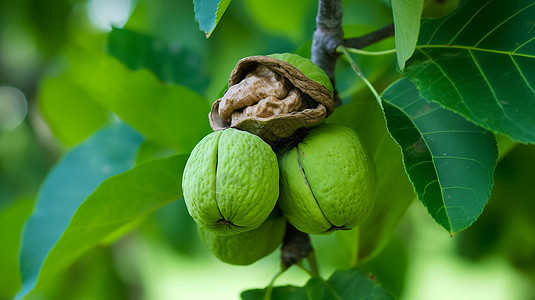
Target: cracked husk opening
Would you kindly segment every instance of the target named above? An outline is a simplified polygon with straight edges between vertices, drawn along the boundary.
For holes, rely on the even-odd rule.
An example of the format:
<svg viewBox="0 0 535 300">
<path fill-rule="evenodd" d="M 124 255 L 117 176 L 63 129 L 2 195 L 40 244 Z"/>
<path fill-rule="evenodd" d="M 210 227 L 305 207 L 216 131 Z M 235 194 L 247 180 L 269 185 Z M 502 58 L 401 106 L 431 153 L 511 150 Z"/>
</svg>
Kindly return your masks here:
<svg viewBox="0 0 535 300">
<path fill-rule="evenodd" d="M 310 79 L 295 67 L 284 61 L 272 57 L 262 56 L 251 56 L 239 61 L 230 76 L 229 81 L 229 88 L 223 97 L 215 101 L 209 116 L 211 127 L 215 131 L 233 127 L 247 131 L 257 135 L 266 141 L 272 143 L 292 136 L 297 129 L 317 126 L 334 111 L 334 104 L 331 92 L 325 87 L 319 83 Z"/>
</svg>

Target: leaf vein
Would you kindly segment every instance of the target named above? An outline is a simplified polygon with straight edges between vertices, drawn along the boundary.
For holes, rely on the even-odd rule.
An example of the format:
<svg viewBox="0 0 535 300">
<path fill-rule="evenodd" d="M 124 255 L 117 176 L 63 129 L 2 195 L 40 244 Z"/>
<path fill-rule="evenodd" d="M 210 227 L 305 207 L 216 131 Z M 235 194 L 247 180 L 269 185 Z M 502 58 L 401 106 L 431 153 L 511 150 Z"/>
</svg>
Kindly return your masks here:
<svg viewBox="0 0 535 300">
<path fill-rule="evenodd" d="M 472 158 L 462 157 L 447 155 L 432 155 L 433 159 L 450 159 L 465 160 L 474 162 L 478 164 L 484 169 L 492 173 L 492 171 L 482 163 L 481 162 L 477 160 Z"/>
<path fill-rule="evenodd" d="M 492 2 L 493 1 L 490 1 L 486 3 L 474 14 L 472 16 L 463 26 L 457 33 L 448 43 L 448 44 L 452 44 L 452 43 L 457 37 L 466 27 L 486 6 Z"/>
<path fill-rule="evenodd" d="M 523 57 L 535 59 L 535 55 L 525 54 L 507 51 L 489 49 L 481 48 L 477 48 L 472 46 L 452 45 L 420 45 L 416 47 L 419 50 L 429 48 L 449 48 L 465 50 L 470 50 L 477 51 L 494 53 L 495 54 L 512 55 L 520 57 Z"/>
<path fill-rule="evenodd" d="M 525 42 L 517 47 L 517 48 L 512 51 L 514 53 L 532 41 L 535 40 L 535 36 L 529 39 Z"/>
<path fill-rule="evenodd" d="M 523 8 L 519 10 L 514 14 L 503 21 L 495 27 L 490 31 L 473 46 L 476 47 L 478 45 L 491 34 L 504 24 L 513 18 L 520 13 L 533 5 L 535 5 L 535 2 L 532 2 L 532 3 Z"/>
<path fill-rule="evenodd" d="M 514 57 L 510 55 L 510 57 L 513 63 L 517 69 L 520 75 L 523 79 L 526 84 L 532 92 L 534 94 L 535 94 L 535 90 L 533 86 L 529 83 L 526 77 L 520 68 Z"/>
<path fill-rule="evenodd" d="M 477 60 L 473 54 L 469 49 L 468 51 L 469 53 L 476 66 L 480 72 L 488 87 L 492 94 L 496 104 L 503 113 L 503 116 L 514 124 L 518 128 L 525 132 L 525 130 L 518 122 L 508 115 L 508 114 L 503 107 L 504 106 L 500 103 L 498 98 L 494 89 L 490 83 L 484 71 L 481 67 L 477 61 Z"/>
<path fill-rule="evenodd" d="M 427 54 L 426 52 L 419 49 L 437 68 L 450 83 L 456 92 L 458 94 L 459 98 L 467 110 L 471 115 L 475 115 L 472 111 L 468 106 L 462 94 L 453 81 L 446 73 L 442 68 L 439 63 L 435 61 L 432 57 Z"/>
</svg>

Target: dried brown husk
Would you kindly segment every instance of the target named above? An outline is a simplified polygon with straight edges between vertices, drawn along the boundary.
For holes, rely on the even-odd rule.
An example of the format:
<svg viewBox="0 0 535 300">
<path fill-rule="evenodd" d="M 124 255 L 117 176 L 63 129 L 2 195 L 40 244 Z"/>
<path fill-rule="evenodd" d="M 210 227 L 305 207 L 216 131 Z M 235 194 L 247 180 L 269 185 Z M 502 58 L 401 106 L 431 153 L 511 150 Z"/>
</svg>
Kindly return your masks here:
<svg viewBox="0 0 535 300">
<path fill-rule="evenodd" d="M 251 56 L 240 60 L 232 72 L 229 79 L 229 88 L 223 97 L 215 101 L 209 116 L 211 126 L 214 131 L 235 127 L 256 134 L 268 142 L 273 143 L 291 137 L 299 128 L 309 128 L 318 125 L 334 111 L 334 104 L 331 92 L 321 84 L 308 78 L 298 69 L 289 63 L 272 57 L 264 56 Z M 239 99 L 235 102 L 232 97 Z"/>
</svg>

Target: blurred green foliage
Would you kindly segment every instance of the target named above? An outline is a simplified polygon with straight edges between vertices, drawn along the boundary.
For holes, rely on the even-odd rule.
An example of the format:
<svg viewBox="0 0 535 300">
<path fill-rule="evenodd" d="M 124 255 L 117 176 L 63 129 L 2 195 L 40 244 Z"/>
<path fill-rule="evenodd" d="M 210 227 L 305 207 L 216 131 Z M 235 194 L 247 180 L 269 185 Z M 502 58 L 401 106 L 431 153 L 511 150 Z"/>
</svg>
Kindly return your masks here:
<svg viewBox="0 0 535 300">
<path fill-rule="evenodd" d="M 516 268 L 524 272 L 535 281 L 535 222 L 535 207 L 533 203 L 535 199 L 535 146 L 519 145 L 506 157 L 499 163 L 495 173 L 495 184 L 491 199 L 486 207 L 485 212 L 470 229 L 459 235 L 461 240 L 457 247 L 460 255 L 476 260 L 480 260 L 492 256 L 504 257 Z"/>
<path fill-rule="evenodd" d="M 308 57 L 317 6 L 309 1 L 233 1 L 210 39 L 206 39 L 195 21 L 192 1 L 156 0 L 77 1 L 73 0 L 42 1 L 36 0 L 9 1 L 0 0 L 0 86 L 12 86 L 21 90 L 29 103 L 29 112 L 22 125 L 10 131 L 0 131 L 0 299 L 11 299 L 20 288 L 18 253 L 23 223 L 30 214 L 39 188 L 49 170 L 64 153 L 99 129 L 122 118 L 113 101 L 116 97 L 149 98 L 155 94 L 169 100 L 178 95 L 191 95 L 183 102 L 196 101 L 198 109 L 187 124 L 171 118 L 165 119 L 183 133 L 198 126 L 196 134 L 175 136 L 176 142 L 164 143 L 173 132 L 158 132 L 158 128 L 135 128 L 148 138 L 137 153 L 137 163 L 160 157 L 167 157 L 189 148 L 208 129 L 207 109 L 226 86 L 228 76 L 237 61 L 244 56 L 296 51 Z M 134 232 L 109 245 L 105 243 L 89 251 L 78 260 L 38 287 L 27 299 L 178 299 L 238 297 L 241 290 L 266 286 L 278 269 L 277 253 L 247 268 L 223 265 L 206 252 L 198 240 L 195 223 L 190 219 L 182 201 L 178 200 L 160 208 L 144 220 Z M 386 132 L 373 98 L 351 71 L 346 61 L 339 60 L 337 71 L 338 86 L 347 110 L 338 110 L 331 121 L 345 124 L 359 131 L 382 161 L 381 167 L 395 184 L 383 187 L 377 211 L 368 224 L 359 245 L 349 245 L 352 240 L 342 234 L 314 238 L 322 273 L 327 279 L 335 269 L 350 267 L 354 263 L 356 247 L 360 246 L 361 258 L 367 258 L 363 268 L 375 274 L 378 281 L 395 295 L 403 297 L 407 267 L 417 255 L 406 255 L 407 227 L 397 234 L 402 238 L 390 242 L 396 227 L 412 199 L 406 177 L 398 178 L 403 173 L 399 152 Z M 474 226 L 453 240 L 462 256 L 477 259 L 492 255 L 505 259 L 535 281 L 533 233 L 535 216 L 530 200 L 534 200 L 535 154 L 533 146 L 518 146 L 498 164 L 495 190 L 484 213 Z M 387 0 L 343 0 L 346 37 L 360 36 L 392 22 L 391 8 Z M 357 57 L 357 63 L 380 91 L 397 78 L 394 55 L 369 58 Z M 455 7 L 456 1 L 426 1 L 424 16 L 441 16 Z M 304 285 L 309 276 L 294 268 L 280 278 L 280 284 Z M 103 24 L 107 17 L 97 14 L 99 5 L 116 15 L 131 15 L 123 22 Z M 387 39 L 365 50 L 384 50 L 393 48 L 393 39 Z M 371 115 L 363 112 L 357 120 L 352 113 L 370 109 Z M 383 226 L 373 226 L 388 217 L 390 222 Z M 204 280 L 215 285 L 210 292 Z M 388 204 L 391 199 L 399 199 L 393 207 Z M 130 107 L 124 106 L 126 116 Z"/>
</svg>

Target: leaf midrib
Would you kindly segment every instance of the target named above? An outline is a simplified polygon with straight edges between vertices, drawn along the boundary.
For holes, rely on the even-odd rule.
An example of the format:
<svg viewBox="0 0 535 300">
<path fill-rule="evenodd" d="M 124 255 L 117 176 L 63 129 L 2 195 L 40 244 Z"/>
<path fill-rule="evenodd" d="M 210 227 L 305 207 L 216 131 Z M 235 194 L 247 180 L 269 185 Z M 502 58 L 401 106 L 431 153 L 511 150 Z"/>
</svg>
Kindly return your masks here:
<svg viewBox="0 0 535 300">
<path fill-rule="evenodd" d="M 446 205 L 443 191 L 443 187 L 440 180 L 434 158 L 435 158 L 427 142 L 423 136 L 423 134 L 419 129 L 411 118 L 397 105 L 383 98 L 382 98 L 384 102 L 385 102 L 403 112 L 404 116 L 409 117 L 409 119 L 411 123 L 418 132 L 419 132 L 421 139 L 429 151 L 431 155 L 431 162 L 433 165 L 437 181 L 441 189 L 441 196 L 443 204 L 443 206 L 441 209 L 444 209 L 446 214 L 450 233 L 453 232 L 451 221 Z M 441 210 L 439 209 L 436 214 Z M 422 195 L 426 194 L 424 192 Z"/>
<path fill-rule="evenodd" d="M 483 48 L 478 48 L 473 46 L 453 45 L 447 45 L 443 44 L 441 45 L 417 45 L 416 49 L 433 48 L 439 48 L 460 49 L 470 51 L 477 51 L 486 52 L 505 55 L 523 57 L 531 58 L 535 59 L 535 55 L 526 54 L 513 52 L 509 51 L 496 50 Z"/>
</svg>

